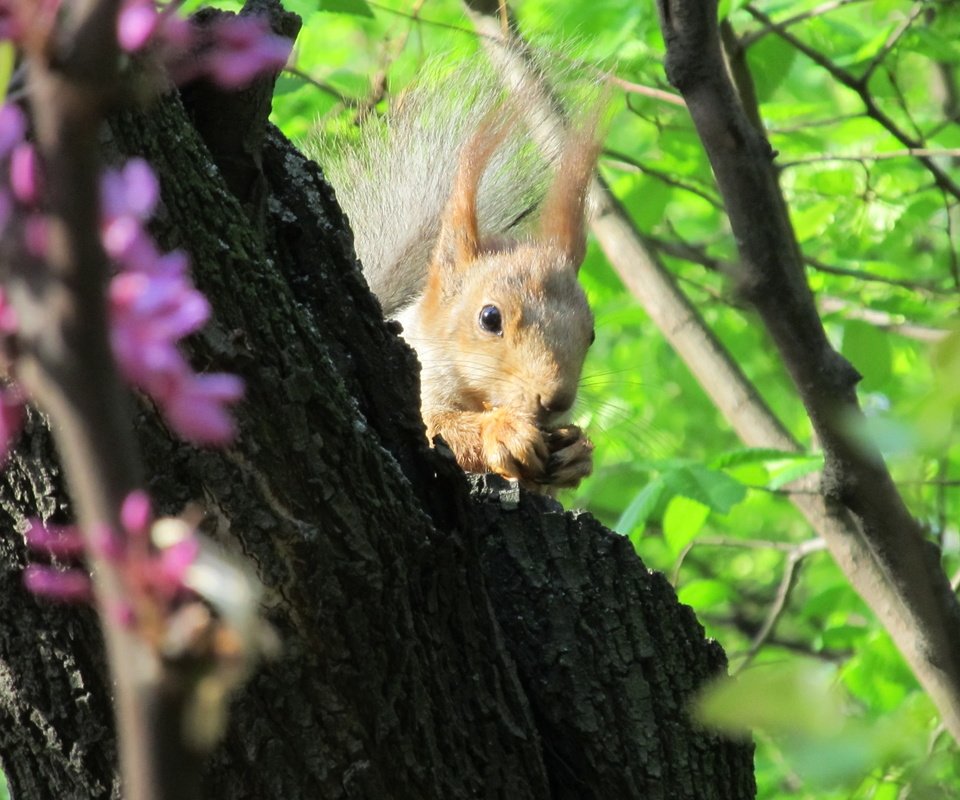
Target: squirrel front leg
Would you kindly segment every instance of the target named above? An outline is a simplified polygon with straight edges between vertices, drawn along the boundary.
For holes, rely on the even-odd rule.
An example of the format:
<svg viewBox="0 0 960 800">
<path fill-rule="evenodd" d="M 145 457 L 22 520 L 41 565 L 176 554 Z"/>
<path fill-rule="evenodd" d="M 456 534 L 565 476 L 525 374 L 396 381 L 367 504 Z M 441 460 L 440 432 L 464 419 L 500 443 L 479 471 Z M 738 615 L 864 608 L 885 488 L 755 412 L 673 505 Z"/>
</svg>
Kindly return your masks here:
<svg viewBox="0 0 960 800">
<path fill-rule="evenodd" d="M 594 445 L 577 425 L 567 425 L 546 432 L 546 438 L 550 453 L 547 465 L 547 482 L 551 487 L 560 488 L 574 487 L 592 473 Z"/>
<path fill-rule="evenodd" d="M 470 472 L 494 472 L 505 477 L 517 479 L 528 488 L 538 491 L 575 486 L 592 471 L 593 445 L 579 427 L 571 425 L 545 432 L 532 421 L 506 408 L 496 408 L 479 412 L 452 410 L 425 414 L 429 438 L 440 435 L 452 451 L 461 467 Z"/>
<path fill-rule="evenodd" d="M 545 435 L 534 422 L 502 407 L 481 411 L 447 410 L 424 414 L 428 437 L 441 436 L 463 469 L 473 472 L 494 472 L 509 478 L 516 478 L 530 487 L 545 481 L 551 451 Z"/>
</svg>

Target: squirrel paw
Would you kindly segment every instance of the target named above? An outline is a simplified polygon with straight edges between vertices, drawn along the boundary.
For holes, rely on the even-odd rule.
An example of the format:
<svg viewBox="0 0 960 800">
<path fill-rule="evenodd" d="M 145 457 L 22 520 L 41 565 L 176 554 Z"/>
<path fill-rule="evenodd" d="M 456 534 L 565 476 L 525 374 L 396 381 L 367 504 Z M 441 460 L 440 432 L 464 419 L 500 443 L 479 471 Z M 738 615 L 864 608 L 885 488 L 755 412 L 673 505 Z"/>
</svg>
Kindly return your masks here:
<svg viewBox="0 0 960 800">
<path fill-rule="evenodd" d="M 540 483 L 545 477 L 547 466 L 551 453 L 543 432 L 532 422 L 518 416 L 507 409 L 500 408 L 488 411 L 482 431 L 482 450 L 486 468 L 508 478 L 517 478 L 524 482 Z"/>
<path fill-rule="evenodd" d="M 591 474 L 593 466 L 592 457 L 594 446 L 578 426 L 568 425 L 545 433 L 550 451 L 550 455 L 547 461 L 545 477 L 539 481 L 555 488 L 574 487 L 584 478 Z"/>
</svg>

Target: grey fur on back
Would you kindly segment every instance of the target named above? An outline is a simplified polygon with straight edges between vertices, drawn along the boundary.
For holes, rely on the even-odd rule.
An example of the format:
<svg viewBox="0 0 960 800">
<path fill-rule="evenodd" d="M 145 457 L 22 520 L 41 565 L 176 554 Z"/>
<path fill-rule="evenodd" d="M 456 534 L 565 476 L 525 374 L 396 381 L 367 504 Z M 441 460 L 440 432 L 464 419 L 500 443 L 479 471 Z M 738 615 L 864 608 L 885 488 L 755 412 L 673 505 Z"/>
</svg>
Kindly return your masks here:
<svg viewBox="0 0 960 800">
<path fill-rule="evenodd" d="M 346 145 L 321 146 L 320 161 L 353 228 L 357 252 L 370 287 L 377 296 L 387 317 L 394 316 L 422 292 L 428 265 L 458 165 L 461 147 L 489 113 L 504 113 L 504 91 L 488 64 L 478 56 L 452 70 L 427 69 L 415 87 L 399 97 L 385 119 L 370 117 L 361 127 L 358 139 Z M 514 239 L 534 212 L 550 176 L 549 164 L 529 140 L 522 125 L 518 124 L 493 158 L 482 179 L 478 194 L 478 222 L 483 238 L 509 232 Z"/>
</svg>

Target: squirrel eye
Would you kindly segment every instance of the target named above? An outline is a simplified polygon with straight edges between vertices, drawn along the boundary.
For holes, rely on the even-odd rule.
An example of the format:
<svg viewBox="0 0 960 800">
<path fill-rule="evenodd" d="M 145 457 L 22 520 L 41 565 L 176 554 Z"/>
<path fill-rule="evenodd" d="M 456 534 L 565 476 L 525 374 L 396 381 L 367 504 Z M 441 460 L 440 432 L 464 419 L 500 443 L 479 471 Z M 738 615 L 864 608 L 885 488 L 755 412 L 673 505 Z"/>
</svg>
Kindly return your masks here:
<svg viewBox="0 0 960 800">
<path fill-rule="evenodd" d="M 486 305 L 481 310 L 479 316 L 479 323 L 482 329 L 490 333 L 502 336 L 503 332 L 502 325 L 502 316 L 498 307 L 494 305 Z"/>
<path fill-rule="evenodd" d="M 590 335 L 590 340 L 589 344 L 591 345 L 595 342 L 596 338 L 596 334 L 595 329 L 592 329 Z"/>
</svg>

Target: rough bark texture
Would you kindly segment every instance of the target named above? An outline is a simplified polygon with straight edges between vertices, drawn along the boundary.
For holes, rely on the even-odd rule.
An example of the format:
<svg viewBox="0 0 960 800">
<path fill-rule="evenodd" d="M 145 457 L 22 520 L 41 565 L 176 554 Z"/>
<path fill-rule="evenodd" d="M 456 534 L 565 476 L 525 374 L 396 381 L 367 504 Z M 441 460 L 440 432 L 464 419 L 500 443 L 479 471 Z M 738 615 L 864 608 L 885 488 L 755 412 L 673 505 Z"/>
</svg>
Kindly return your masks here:
<svg viewBox="0 0 960 800">
<path fill-rule="evenodd" d="M 213 301 L 215 322 L 192 342 L 197 366 L 239 372 L 249 383 L 238 444 L 226 451 L 200 451 L 176 442 L 144 401 L 138 408 L 137 427 L 151 493 L 164 513 L 194 502 L 206 510 L 206 531 L 253 565 L 267 589 L 268 615 L 284 642 L 281 658 L 261 669 L 234 701 L 227 736 L 206 767 L 205 796 L 211 798 L 648 798 L 753 798 L 752 746 L 730 743 L 697 729 L 685 711 L 692 693 L 724 668 L 724 658 L 660 575 L 649 573 L 624 541 L 585 516 L 565 515 L 550 500 L 520 495 L 495 482 L 478 487 L 472 500 L 462 474 L 444 453 L 426 448 L 418 415 L 414 358 L 383 322 L 352 255 L 348 228 L 316 166 L 303 159 L 274 129 L 263 128 L 262 180 L 235 181 L 237 152 L 219 161 L 192 127 L 178 98 L 170 95 L 144 113 L 123 113 L 111 124 L 110 150 L 147 156 L 161 175 L 165 213 L 157 231 L 165 244 L 190 250 L 197 283 Z M 20 531 L 26 515 L 62 518 L 70 513 L 48 435 L 38 417 L 0 480 L 0 754 L 16 800 L 117 797 L 115 753 L 100 635 L 90 610 L 52 606 L 26 595 L 19 580 L 26 559 Z M 240 100 L 235 118 L 224 103 L 220 123 L 250 142 Z M 235 196 L 246 185 L 266 198 Z"/>
</svg>

